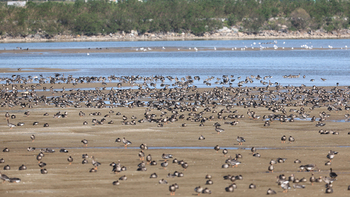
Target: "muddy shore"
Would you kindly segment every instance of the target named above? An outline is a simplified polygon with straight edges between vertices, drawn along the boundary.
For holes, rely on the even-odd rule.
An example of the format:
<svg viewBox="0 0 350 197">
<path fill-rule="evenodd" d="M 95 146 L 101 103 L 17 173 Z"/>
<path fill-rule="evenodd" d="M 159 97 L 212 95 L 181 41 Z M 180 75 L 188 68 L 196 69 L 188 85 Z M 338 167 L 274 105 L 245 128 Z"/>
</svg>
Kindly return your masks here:
<svg viewBox="0 0 350 197">
<path fill-rule="evenodd" d="M 116 196 L 170 196 L 169 185 L 176 183 L 180 186 L 174 195 L 179 196 L 193 196 L 198 194 L 193 189 L 198 186 L 208 187 L 214 196 L 265 196 L 268 188 L 275 190 L 279 196 L 324 196 L 326 190 L 324 182 L 311 184 L 309 180 L 313 172 L 316 178 L 328 176 L 330 167 L 339 175 L 333 184 L 334 196 L 349 196 L 348 186 L 350 182 L 349 151 L 349 123 L 346 119 L 346 101 L 337 107 L 343 110 L 329 110 L 329 106 L 335 106 L 336 100 L 324 101 L 315 108 L 313 104 L 298 105 L 302 99 L 295 98 L 289 101 L 276 100 L 276 106 L 282 106 L 285 111 L 271 110 L 274 105 L 249 106 L 245 105 L 233 105 L 228 111 L 226 105 L 187 106 L 185 111 L 181 111 L 173 106 L 169 108 L 117 106 L 112 108 L 111 104 L 106 104 L 100 109 L 95 100 L 89 108 L 84 101 L 77 105 L 55 105 L 53 100 L 49 102 L 38 102 L 30 107 L 1 105 L 0 112 L 1 121 L 0 128 L 0 150 L 8 148 L 10 152 L 0 152 L 0 158 L 4 158 L 5 162 L 0 164 L 1 173 L 22 179 L 20 183 L 3 182 L 0 189 L 1 196 Z M 78 102 L 74 96 L 82 96 L 77 89 L 97 87 L 95 92 L 85 92 L 86 96 L 96 96 L 107 95 L 111 91 L 101 89 L 105 87 L 112 87 L 117 90 L 117 83 L 108 83 L 104 85 L 97 83 L 86 83 L 73 85 L 74 91 L 36 91 L 18 96 L 20 103 L 31 103 L 30 97 L 47 98 L 53 97 L 65 102 Z M 291 187 L 286 194 L 276 182 L 276 176 L 283 174 L 288 177 L 292 174 L 299 179 L 306 178 L 307 182 L 299 182 L 305 189 L 294 189 L 291 181 Z M 347 99 L 348 87 L 318 87 L 321 91 L 313 96 L 316 100 L 320 95 Z M 223 90 L 229 96 L 235 96 L 240 99 L 250 100 L 252 95 L 264 94 L 277 96 L 286 91 L 273 88 L 269 90 L 253 89 L 247 94 L 238 95 L 231 90 Z M 138 171 L 140 144 L 147 144 L 150 148 L 144 151 L 146 155 L 150 154 L 158 164 L 154 166 L 146 165 L 147 171 Z M 168 118 L 173 114 L 184 115 L 184 118 L 175 121 L 145 122 L 138 121 L 145 118 L 145 111 L 159 118 Z M 41 150 L 46 148 L 53 148 L 56 153 L 46 153 L 42 160 L 46 164 L 47 174 L 41 174 L 36 157 Z M 235 180 L 237 187 L 233 193 L 225 192 L 225 188 L 233 183 L 229 180 L 224 180 L 223 175 L 243 175 L 243 180 Z M 270 126 L 264 126 L 267 120 L 262 117 L 273 114 L 290 116 L 292 114 L 296 115 L 295 121 L 274 119 L 269 121 Z M 89 157 L 88 164 L 82 164 L 82 154 L 88 154 L 101 163 L 96 172 L 88 172 L 93 166 Z M 222 168 L 229 155 L 235 158 L 236 154 L 241 154 L 242 158 L 238 159 L 241 163 L 238 167 Z M 190 99 L 194 93 L 201 93 L 213 94 L 218 88 L 194 89 L 189 88 L 185 94 Z M 119 162 L 128 169 L 117 174 L 113 173 L 110 163 Z M 286 159 L 285 163 L 276 163 L 273 173 L 268 171 L 269 162 L 280 157 Z M 322 121 L 325 125 L 321 127 L 317 126 L 318 122 L 309 120 L 314 116 L 318 119 L 321 113 L 327 114 L 326 120 Z M 17 116 L 13 119 L 9 118 L 9 122 L 16 125 L 21 122 L 25 125 L 10 128 L 5 119 L 5 112 Z M 316 164 L 317 168 L 314 172 L 299 171 L 301 165 Z M 168 167 L 161 167 L 163 153 L 172 154 Z M 338 151 L 330 166 L 326 164 L 329 150 Z M 200 114 L 204 117 L 214 116 L 203 123 L 195 121 L 194 114 Z M 283 135 L 295 137 L 295 143 L 280 143 Z M 115 139 L 124 137 L 133 143 L 126 148 Z M 186 170 L 176 163 L 172 163 L 174 158 L 187 162 L 189 166 Z M 125 174 L 128 180 L 122 181 L 118 186 L 111 184 Z M 137 90 L 115 93 L 122 96 L 133 95 Z M 207 173 L 212 176 L 213 185 L 205 185 Z M 140 100 L 157 102 L 163 99 L 151 99 L 146 96 L 137 98 Z M 218 134 L 215 130 L 214 123 L 219 123 L 224 131 Z M 175 171 L 182 172 L 184 177 L 167 177 Z M 250 150 L 253 146 L 262 157 L 253 157 Z M 151 93 L 168 94 L 170 90 L 151 90 Z M 236 140 L 237 136 L 243 136 L 246 141 L 240 146 Z M 55 84 L 54 89 L 68 88 L 67 84 Z M 320 129 L 334 132 L 334 134 L 319 134 Z M 92 123 L 93 119 L 100 120 L 105 119 L 104 124 Z M 166 179 L 169 184 L 158 184 L 159 179 Z M 247 189 L 250 183 L 256 184 L 257 189 Z M 307 114 L 306 120 L 300 117 L 300 110 Z M 229 148 L 226 158 L 222 152 L 224 147 Z M 89 140 L 86 148 L 80 141 L 84 139 Z M 71 155 L 74 160 L 70 166 L 67 159 Z M 213 147 L 218 145 L 222 148 L 217 153 Z M 27 166 L 27 170 L 17 169 L 23 164 Z M 7 165 L 11 165 L 11 170 L 2 170 Z M 150 178 L 151 173 L 156 173 L 158 178 Z M 35 147 L 35 151 L 27 151 L 27 147 Z M 306 93 L 296 91 L 295 97 Z M 313 87 L 303 87 L 307 93 Z M 64 147 L 69 153 L 59 153 Z M 254 116 L 247 115 L 249 111 L 254 111 Z M 136 124 L 125 124 L 135 119 Z M 36 136 L 34 142 L 30 138 L 31 134 Z M 197 140 L 202 134 L 206 140 Z M 335 88 L 341 92 L 334 96 Z M 79 116 L 80 111 L 84 112 L 86 116 Z M 233 88 L 239 92 L 245 88 Z M 226 110 L 220 117 L 217 113 Z M 293 163 L 298 158 L 302 163 Z M 174 149 L 170 147 L 183 147 L 183 149 Z M 237 124 L 227 124 L 227 122 L 237 122 Z M 57 113 L 66 115 L 57 117 Z M 123 87 L 130 85 L 123 82 Z M 31 115 L 24 115 L 27 110 Z M 50 127 L 43 127 L 46 122 Z M 4 104 L 8 100 L 1 99 Z M 39 122 L 34 127 L 33 122 Z M 88 124 L 82 125 L 85 120 Z"/>
</svg>

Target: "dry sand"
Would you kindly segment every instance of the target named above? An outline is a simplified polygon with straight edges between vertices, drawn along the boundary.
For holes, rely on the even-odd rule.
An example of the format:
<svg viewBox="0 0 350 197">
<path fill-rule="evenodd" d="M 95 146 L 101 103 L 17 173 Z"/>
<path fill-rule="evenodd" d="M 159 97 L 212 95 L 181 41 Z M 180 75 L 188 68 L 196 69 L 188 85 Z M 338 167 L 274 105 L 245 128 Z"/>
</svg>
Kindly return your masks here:
<svg viewBox="0 0 350 197">
<path fill-rule="evenodd" d="M 316 177 L 329 175 L 330 166 L 339 176 L 333 184 L 334 196 L 349 196 L 350 191 L 346 190 L 350 184 L 349 149 L 349 122 L 340 122 L 330 121 L 343 119 L 347 111 L 329 112 L 325 106 L 311 111 L 309 106 L 305 106 L 306 112 L 317 117 L 320 112 L 325 111 L 330 115 L 323 129 L 338 131 L 340 135 L 321 135 L 317 132 L 322 128 L 315 126 L 316 122 L 296 120 L 292 122 L 285 122 L 273 121 L 269 127 L 265 127 L 262 118 L 254 120 L 247 116 L 247 109 L 254 110 L 259 117 L 273 113 L 264 107 L 252 108 L 247 108 L 235 106 L 232 110 L 237 110 L 236 114 L 244 114 L 244 118 L 236 119 L 239 123 L 235 126 L 223 123 L 228 120 L 215 119 L 204 123 L 204 127 L 199 127 L 199 122 L 186 121 L 189 112 L 180 112 L 185 115 L 185 119 L 166 124 L 162 127 L 157 127 L 157 123 L 138 123 L 134 125 L 121 125 L 123 115 L 130 119 L 133 114 L 138 120 L 144 118 L 145 107 L 128 108 L 124 107 L 99 109 L 95 108 L 57 108 L 51 105 L 39 104 L 30 109 L 15 107 L 10 109 L 3 107 L 0 112 L 2 122 L 0 126 L 0 149 L 9 148 L 11 152 L 0 152 L 0 158 L 5 158 L 5 163 L 0 164 L 1 172 L 10 177 L 17 177 L 21 179 L 21 183 L 2 183 L 0 189 L 0 196 L 138 196 L 167 196 L 171 194 L 168 190 L 170 184 L 176 183 L 180 186 L 176 192 L 175 196 L 191 196 L 198 195 L 193 191 L 196 186 L 208 187 L 214 196 L 265 196 L 268 188 L 276 189 L 278 196 L 325 196 L 325 183 L 317 183 L 312 186 L 309 180 L 312 172 L 299 172 L 299 165 L 316 164 L 320 171 L 314 173 Z M 140 162 L 138 155 L 141 149 L 132 147 L 139 147 L 143 142 L 150 147 L 209 147 L 209 149 L 153 149 L 145 150 L 146 155 L 150 154 L 159 165 L 155 166 L 146 165 L 147 171 L 143 172 L 136 171 Z M 293 174 L 300 179 L 304 177 L 308 180 L 302 183 L 307 188 L 303 189 L 291 189 L 286 193 L 282 193 L 282 189 L 276 184 L 276 177 L 280 174 L 284 174 L 288 177 Z M 228 150 L 228 155 L 234 156 L 239 153 L 244 157 L 239 160 L 243 163 L 236 168 L 221 169 L 226 159 L 222 153 L 222 148 L 218 153 L 212 148 L 216 145 L 223 147 L 234 147 L 238 150 Z M 48 174 L 41 174 L 36 157 L 41 148 L 55 148 L 56 153 L 46 153 L 42 161 L 47 163 Z M 186 171 L 179 164 L 173 164 L 171 158 L 167 168 L 163 169 L 160 165 L 163 153 L 169 153 L 179 160 L 185 160 L 189 165 Z M 223 175 L 242 175 L 244 180 L 236 180 L 237 188 L 233 193 L 226 193 L 225 189 L 232 181 L 224 180 Z M 84 152 L 93 157 L 102 164 L 95 173 L 88 173 L 92 167 L 90 158 L 88 164 L 81 163 Z M 24 126 L 9 129 L 4 115 L 7 110 L 12 115 L 16 115 L 16 119 L 10 119 L 11 123 L 25 122 Z M 286 162 L 277 164 L 273 173 L 267 171 L 270 160 L 278 157 L 287 158 Z M 117 174 L 112 173 L 112 167 L 108 164 L 119 161 L 128 170 Z M 327 160 L 326 156 L 329 150 L 334 150 L 340 152 L 333 160 L 331 166 L 324 165 Z M 124 137 L 133 143 L 126 150 L 121 143 L 114 142 L 118 138 Z M 281 143 L 280 139 L 282 135 L 292 136 L 297 140 L 293 143 Z M 93 126 L 92 119 L 101 119 L 108 114 L 106 124 Z M 213 124 L 218 121 L 226 131 L 219 134 L 215 132 Z M 171 178 L 166 175 L 175 171 L 184 172 L 184 177 Z M 119 187 L 111 184 L 124 174 L 128 177 L 127 181 L 120 181 Z M 68 118 L 53 118 L 53 114 L 60 112 L 68 112 Z M 250 151 L 250 147 L 257 147 L 260 158 L 253 157 Z M 207 173 L 212 175 L 213 185 L 205 185 Z M 247 141 L 240 146 L 236 140 L 236 136 L 243 136 Z M 157 183 L 162 177 L 168 181 L 168 185 Z M 291 114 L 290 109 L 300 109 L 300 107 L 286 107 L 287 115 Z M 87 148 L 80 142 L 86 138 L 89 142 Z M 248 189 L 249 183 L 255 183 L 257 189 Z M 28 169 L 23 171 L 17 170 L 24 163 Z M 71 166 L 67 160 L 68 156 L 72 156 L 74 160 Z M 60 153 L 59 148 L 66 148 L 70 153 Z M 36 151 L 30 152 L 26 151 L 28 147 L 36 147 Z M 155 172 L 159 178 L 149 179 L 150 175 Z M 83 117 L 78 116 L 79 111 L 84 111 L 87 115 Z M 100 112 L 101 116 L 88 116 L 94 112 Z M 2 170 L 5 165 L 11 165 L 11 170 Z M 33 143 L 30 138 L 33 133 L 37 137 Z M 160 111 L 154 110 L 150 112 L 160 116 Z M 197 140 L 200 135 L 204 136 L 206 140 Z M 295 159 L 301 160 L 301 164 L 294 164 Z M 27 110 L 31 112 L 28 117 L 23 114 Z M 50 92 L 37 93 L 49 96 Z M 114 120 L 114 124 L 107 124 L 109 120 Z M 43 127 L 44 123 L 49 123 L 50 127 Z M 54 96 L 59 96 L 63 93 L 56 92 Z M 36 121 L 40 123 L 36 126 L 31 125 Z M 81 88 L 85 85 L 79 84 L 76 88 Z M 187 123 L 187 127 L 181 127 L 183 123 Z M 224 107 L 219 105 L 217 112 Z M 88 125 L 83 125 L 84 121 L 88 121 Z M 215 114 L 207 112 L 206 116 Z M 42 116 L 47 112 L 50 116 Z M 122 115 L 117 116 L 118 111 Z M 168 111 L 169 117 L 172 112 Z M 200 108 L 198 112 L 204 109 Z"/>
</svg>

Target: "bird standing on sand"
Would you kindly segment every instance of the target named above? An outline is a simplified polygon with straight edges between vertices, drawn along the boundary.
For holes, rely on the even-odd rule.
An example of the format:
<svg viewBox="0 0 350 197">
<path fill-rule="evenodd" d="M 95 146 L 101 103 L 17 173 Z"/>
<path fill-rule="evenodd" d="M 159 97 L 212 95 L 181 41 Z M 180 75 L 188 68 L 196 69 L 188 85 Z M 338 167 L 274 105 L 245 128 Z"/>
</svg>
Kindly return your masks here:
<svg viewBox="0 0 350 197">
<path fill-rule="evenodd" d="M 167 160 L 168 159 L 173 158 L 172 154 L 164 154 L 163 152 L 162 157 L 166 162 Z"/>
<path fill-rule="evenodd" d="M 6 120 L 8 120 L 10 116 L 11 115 L 7 112 L 6 111 L 5 116 Z"/>
<path fill-rule="evenodd" d="M 338 152 L 330 150 L 328 154 L 327 153 L 327 157 L 330 161 L 331 162 L 333 158 L 334 158 L 337 153 L 338 155 Z"/>
<path fill-rule="evenodd" d="M 225 148 L 223 151 L 223 152 L 225 158 L 227 153 L 228 155 L 228 150 Z"/>
<path fill-rule="evenodd" d="M 73 161 L 73 159 L 70 155 L 67 159 L 67 160 L 69 163 L 70 166 Z"/>
<path fill-rule="evenodd" d="M 142 160 L 143 162 L 145 155 L 145 154 L 142 149 L 138 154 L 138 155 L 141 161 Z"/>
<path fill-rule="evenodd" d="M 330 168 L 330 172 L 329 175 L 330 177 L 335 179 L 338 175 L 336 173 L 332 171 L 332 168 Z"/>
<path fill-rule="evenodd" d="M 200 186 L 196 187 L 195 187 L 194 191 L 198 194 L 199 197 L 200 193 L 202 193 L 203 189 L 201 186 Z"/>
<path fill-rule="evenodd" d="M 313 186 L 314 181 L 315 183 L 316 181 L 316 177 L 315 179 L 314 175 L 313 173 L 309 180 Z"/>
<path fill-rule="evenodd" d="M 10 128 L 11 129 L 15 127 L 16 127 L 16 125 L 9 122 L 9 119 L 7 119 L 7 123 Z"/>
<path fill-rule="evenodd" d="M 82 142 L 84 146 L 87 146 L 88 142 L 88 140 L 84 139 L 80 141 Z"/>
<path fill-rule="evenodd" d="M 267 195 L 271 195 L 276 194 L 276 191 L 275 191 L 270 188 L 267 190 Z"/>
<path fill-rule="evenodd" d="M 7 175 L 3 174 L 0 172 L 0 179 L 4 181 L 2 182 L 9 181 L 9 177 Z"/>
<path fill-rule="evenodd" d="M 244 138 L 242 137 L 237 136 L 237 143 L 238 141 L 240 146 L 241 144 L 242 146 L 243 142 L 246 142 Z"/>
<path fill-rule="evenodd" d="M 33 143 L 35 139 L 35 135 L 34 134 L 30 136 L 30 137 Z"/>
<path fill-rule="evenodd" d="M 95 168 L 96 170 L 97 168 L 97 167 L 101 165 L 101 163 L 95 160 L 94 156 L 91 156 L 92 160 L 92 164 Z"/>
<path fill-rule="evenodd" d="M 268 168 L 269 172 L 272 172 L 273 174 L 274 166 L 271 164 Z"/>
<path fill-rule="evenodd" d="M 293 138 L 291 135 L 288 139 L 290 143 L 295 142 L 294 136 Z"/>
<path fill-rule="evenodd" d="M 286 139 L 286 136 L 284 134 L 281 138 L 281 143 L 285 143 Z"/>
<path fill-rule="evenodd" d="M 175 195 L 176 188 L 174 184 L 169 186 L 170 195 Z"/>
<path fill-rule="evenodd" d="M 131 141 L 130 141 L 126 139 L 125 138 L 124 136 L 122 140 L 122 141 L 124 144 L 124 145 L 126 149 L 128 145 L 132 144 Z"/>
<path fill-rule="evenodd" d="M 215 129 L 215 130 L 217 133 L 218 134 L 225 131 L 224 130 L 224 129 L 218 127 L 216 128 Z"/>
</svg>

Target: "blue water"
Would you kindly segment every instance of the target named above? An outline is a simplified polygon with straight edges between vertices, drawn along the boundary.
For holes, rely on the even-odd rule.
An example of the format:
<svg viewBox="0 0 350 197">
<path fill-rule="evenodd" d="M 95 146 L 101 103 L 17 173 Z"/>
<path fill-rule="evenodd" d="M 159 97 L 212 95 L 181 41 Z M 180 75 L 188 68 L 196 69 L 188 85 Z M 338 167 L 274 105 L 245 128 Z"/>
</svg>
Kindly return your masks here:
<svg viewBox="0 0 350 197">
<path fill-rule="evenodd" d="M 180 51 L 166 52 L 104 53 L 92 53 L 88 56 L 84 54 L 68 53 L 26 53 L 16 54 L 6 53 L 0 54 L 0 68 L 40 68 L 44 67 L 51 68 L 78 69 L 78 71 L 61 72 L 61 74 L 77 76 L 128 76 L 132 75 L 149 76 L 159 75 L 176 77 L 193 76 L 200 76 L 201 80 L 193 85 L 205 86 L 202 82 L 209 77 L 215 77 L 209 82 L 215 85 L 216 78 L 225 75 L 233 75 L 231 79 L 235 79 L 231 86 L 237 86 L 238 81 L 243 80 L 247 77 L 260 75 L 261 77 L 269 76 L 264 82 L 278 83 L 284 86 L 292 85 L 297 86 L 303 85 L 332 86 L 338 83 L 346 86 L 350 85 L 348 78 L 350 74 L 350 50 L 343 49 L 347 44 L 350 48 L 350 40 L 340 39 L 329 39 L 327 40 L 278 40 L 276 45 L 288 47 L 299 47 L 304 44 L 315 47 L 326 47 L 330 45 L 338 49 L 318 50 L 280 50 L 244 51 L 209 51 L 189 52 Z M 241 47 L 261 44 L 275 41 L 271 40 L 257 40 L 221 41 L 161 41 L 115 42 L 63 42 L 55 43 L 51 42 L 39 43 L 1 43 L 0 48 L 10 49 L 15 47 L 43 49 L 66 48 L 78 48 L 99 47 L 103 48 L 120 47 L 184 47 L 215 47 L 220 48 Z M 19 73 L 23 76 L 34 76 L 42 74 L 46 77 L 54 74 L 46 71 L 45 73 Z M 255 78 L 253 83 L 247 83 L 242 86 L 264 86 Z M 301 74 L 299 78 L 284 78 L 283 75 L 297 75 Z M 1 73 L 0 77 L 8 77 L 14 73 Z M 322 82 L 321 77 L 328 80 Z"/>
</svg>

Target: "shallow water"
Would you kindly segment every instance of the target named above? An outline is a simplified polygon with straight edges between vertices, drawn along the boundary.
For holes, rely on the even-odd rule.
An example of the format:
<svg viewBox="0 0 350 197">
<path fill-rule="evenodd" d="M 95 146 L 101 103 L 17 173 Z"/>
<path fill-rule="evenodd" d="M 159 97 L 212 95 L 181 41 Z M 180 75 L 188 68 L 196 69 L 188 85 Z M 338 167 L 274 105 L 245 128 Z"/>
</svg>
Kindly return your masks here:
<svg viewBox="0 0 350 197">
<path fill-rule="evenodd" d="M 310 43 L 321 47 L 334 46 L 339 48 L 330 50 L 286 50 L 238 51 L 210 51 L 188 52 L 181 51 L 167 52 L 158 52 L 102 53 L 93 53 L 89 55 L 73 53 L 13 54 L 0 54 L 0 68 L 49 68 L 78 69 L 78 71 L 62 72 L 66 75 L 81 76 L 129 76 L 133 75 L 148 76 L 160 75 L 177 77 L 192 76 L 200 76 L 202 80 L 193 83 L 199 87 L 206 87 L 203 81 L 213 76 L 214 80 L 207 80 L 212 86 L 221 84 L 215 84 L 216 78 L 220 78 L 224 75 L 233 76 L 232 86 L 237 88 L 237 83 L 244 80 L 248 77 L 260 75 L 261 77 L 268 76 L 264 82 L 269 82 L 274 85 L 278 83 L 284 86 L 299 86 L 303 84 L 307 86 L 334 86 L 337 82 L 341 85 L 350 85 L 348 78 L 350 74 L 350 50 L 339 49 L 347 44 L 348 40 L 278 40 L 278 45 L 299 47 L 304 44 Z M 16 46 L 35 48 L 87 48 L 87 46 L 112 47 L 138 47 L 143 46 L 158 47 L 167 46 L 187 48 L 192 46 L 205 47 L 221 47 L 253 45 L 252 43 L 273 42 L 266 40 L 259 41 L 255 40 L 243 41 L 189 41 L 125 42 L 79 42 L 57 43 L 0 43 L 0 48 L 10 48 Z M 267 86 L 254 78 L 253 83 L 244 83 L 243 86 Z M 300 78 L 285 78 L 282 76 L 294 75 L 300 74 Z M 45 77 L 52 76 L 53 72 L 40 73 Z M 39 73 L 19 73 L 24 76 L 30 75 L 35 76 Z M 0 74 L 0 77 L 10 77 L 13 73 Z M 166 80 L 165 83 L 170 85 L 174 82 Z M 326 81 L 320 79 L 325 77 Z"/>
</svg>

